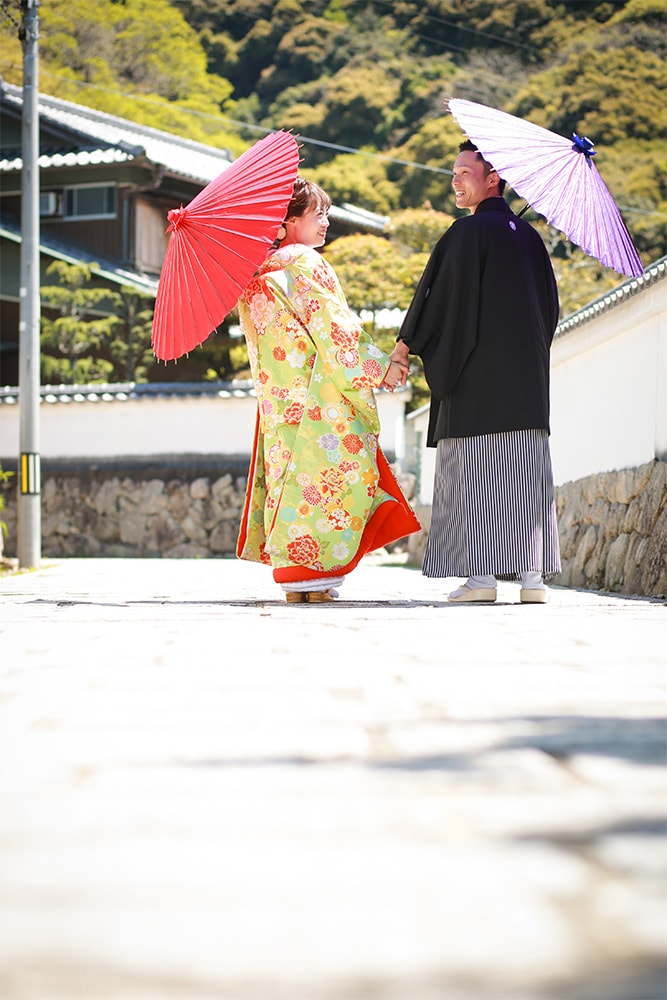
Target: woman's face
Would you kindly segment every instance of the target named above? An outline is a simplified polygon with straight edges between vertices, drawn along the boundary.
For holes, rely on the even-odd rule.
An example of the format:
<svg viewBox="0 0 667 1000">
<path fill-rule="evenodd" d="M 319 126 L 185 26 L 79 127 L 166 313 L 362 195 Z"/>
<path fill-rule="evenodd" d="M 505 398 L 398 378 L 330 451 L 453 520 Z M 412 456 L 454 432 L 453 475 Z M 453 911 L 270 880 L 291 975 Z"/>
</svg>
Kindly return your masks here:
<svg viewBox="0 0 667 1000">
<path fill-rule="evenodd" d="M 329 224 L 328 211 L 325 207 L 314 206 L 305 211 L 303 216 L 288 218 L 285 223 L 287 235 L 282 244 L 299 243 L 315 248 L 322 246 L 325 242 Z"/>
</svg>

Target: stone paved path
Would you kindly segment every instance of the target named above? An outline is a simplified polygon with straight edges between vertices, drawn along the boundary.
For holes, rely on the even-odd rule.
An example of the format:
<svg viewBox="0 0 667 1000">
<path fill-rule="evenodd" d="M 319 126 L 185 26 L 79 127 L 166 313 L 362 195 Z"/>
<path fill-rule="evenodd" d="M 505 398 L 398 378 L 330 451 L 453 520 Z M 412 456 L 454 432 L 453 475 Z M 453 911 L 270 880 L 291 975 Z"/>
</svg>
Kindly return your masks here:
<svg viewBox="0 0 667 1000">
<path fill-rule="evenodd" d="M 502 584 L 496 606 L 448 606 L 444 596 L 451 585 L 374 556 L 353 573 L 335 606 L 286 606 L 264 568 L 234 561 L 64 560 L 32 573 L 0 579 L 0 999 L 5 1000 L 665 1000 L 666 894 L 665 669 L 667 665 L 667 608 L 662 601 L 554 589 L 547 607 L 520 606 L 517 585 Z"/>
</svg>

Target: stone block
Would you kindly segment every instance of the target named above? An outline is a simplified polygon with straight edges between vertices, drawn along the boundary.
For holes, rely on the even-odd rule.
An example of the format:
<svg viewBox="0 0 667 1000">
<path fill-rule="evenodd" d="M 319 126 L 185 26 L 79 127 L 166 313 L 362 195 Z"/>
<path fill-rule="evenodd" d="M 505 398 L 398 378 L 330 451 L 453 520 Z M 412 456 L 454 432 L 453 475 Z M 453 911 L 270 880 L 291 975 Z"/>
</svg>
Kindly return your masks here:
<svg viewBox="0 0 667 1000">
<path fill-rule="evenodd" d="M 624 504 L 615 502 L 608 505 L 606 521 L 605 522 L 605 532 L 608 537 L 616 537 L 623 532 L 623 527 L 627 513 L 628 507 Z"/>
<path fill-rule="evenodd" d="M 54 536 L 65 536 L 70 533 L 71 524 L 70 520 L 64 512 L 56 511 L 52 512 L 43 513 L 42 518 L 42 537 L 47 538 Z"/>
<path fill-rule="evenodd" d="M 605 563 L 604 588 L 611 591 L 616 591 L 622 588 L 624 580 L 624 566 L 631 536 L 627 534 L 620 534 L 613 540 L 609 546 Z"/>
<path fill-rule="evenodd" d="M 556 504 L 556 513 L 559 532 L 562 537 L 566 537 L 578 522 L 578 513 L 573 503 L 566 504 L 565 498 L 561 495 L 559 504 Z"/>
<path fill-rule="evenodd" d="M 594 524 L 600 526 L 604 526 L 605 532 L 610 525 L 610 504 L 606 497 L 598 497 L 592 505 L 583 508 L 581 514 L 582 523 L 589 524 Z"/>
<path fill-rule="evenodd" d="M 602 488 L 600 481 L 601 477 L 597 475 L 586 477 L 579 481 L 579 491 L 584 504 L 591 508 L 601 494 Z"/>
<path fill-rule="evenodd" d="M 143 514 L 148 515 L 155 514 L 166 509 L 167 503 L 167 498 L 164 493 L 164 481 L 159 479 L 153 479 L 146 483 L 142 484 L 137 488 L 137 484 L 134 485 L 134 492 L 136 506 L 140 509 Z"/>
<path fill-rule="evenodd" d="M 211 491 L 215 499 L 219 501 L 224 497 L 226 498 L 234 489 L 233 480 L 231 474 L 225 474 L 216 480 L 213 484 Z"/>
<path fill-rule="evenodd" d="M 118 500 L 120 492 L 120 480 L 115 477 L 102 482 L 97 490 L 93 493 L 92 504 L 95 510 L 100 514 L 110 514 L 117 511 L 118 507 Z"/>
<path fill-rule="evenodd" d="M 641 593 L 656 596 L 667 596 L 667 504 L 666 504 L 656 522 L 650 536 L 647 540 L 645 552 L 641 565 L 642 587 Z"/>
<path fill-rule="evenodd" d="M 145 515 L 138 513 L 128 513 L 123 516 L 120 523 L 120 541 L 126 544 L 143 548 L 146 530 L 146 519 Z"/>
<path fill-rule="evenodd" d="M 83 534 L 71 534 L 67 541 L 71 556 L 79 558 L 92 558 L 101 555 L 103 547 L 98 538 L 88 533 Z"/>
<path fill-rule="evenodd" d="M 226 520 L 220 523 L 212 532 L 209 541 L 209 547 L 212 552 L 218 554 L 235 554 L 238 534 L 238 524 L 236 521 Z"/>
<path fill-rule="evenodd" d="M 604 548 L 599 552 L 595 551 L 584 567 L 584 586 L 589 589 L 601 589 L 603 586 L 605 567 L 605 553 Z"/>
<path fill-rule="evenodd" d="M 653 463 L 647 463 L 639 467 L 625 469 L 609 474 L 608 492 L 609 498 L 612 502 L 628 505 L 644 490 L 650 478 Z"/>
<path fill-rule="evenodd" d="M 641 506 L 637 518 L 636 530 L 645 535 L 651 535 L 660 514 L 667 504 L 667 462 L 656 462 L 652 464 L 651 474 L 641 495 Z"/>
<path fill-rule="evenodd" d="M 211 525 L 212 529 L 217 524 L 225 520 L 232 520 L 237 522 L 240 520 L 239 515 L 239 507 L 226 507 L 221 509 L 219 515 L 216 520 L 215 524 Z"/>
<path fill-rule="evenodd" d="M 208 478 L 200 477 L 192 482 L 190 486 L 190 495 L 195 500 L 199 500 L 207 498 L 210 494 L 210 482 Z"/>
<path fill-rule="evenodd" d="M 182 527 L 168 512 L 165 511 L 149 519 L 145 536 L 141 541 L 143 547 L 162 554 L 178 545 L 187 542 L 187 537 Z"/>
<path fill-rule="evenodd" d="M 585 529 L 581 537 L 577 542 L 575 555 L 571 565 L 570 576 L 571 585 L 577 587 L 585 586 L 587 578 L 591 572 L 594 572 L 593 567 L 589 565 L 591 558 L 595 551 L 598 540 L 598 527 L 589 524 Z"/>
<path fill-rule="evenodd" d="M 647 540 L 641 536 L 635 533 L 628 536 L 630 540 L 628 546 L 625 561 L 623 568 L 623 580 L 620 592 L 633 594 L 641 592 L 641 562 L 646 550 Z"/>
<path fill-rule="evenodd" d="M 45 505 L 57 501 L 57 484 L 55 478 L 47 478 L 42 485 L 42 500 Z"/>
<path fill-rule="evenodd" d="M 235 516 L 235 510 L 229 508 L 222 503 L 209 497 L 205 500 L 196 501 L 191 511 L 192 517 L 198 521 L 207 533 L 213 530 L 226 513 L 230 516 Z"/>
<path fill-rule="evenodd" d="M 101 542 L 106 543 L 115 542 L 120 540 L 120 526 L 117 518 L 102 516 L 97 519 L 95 527 L 95 535 Z"/>
<path fill-rule="evenodd" d="M 172 516 L 179 521 L 187 514 L 191 507 L 192 501 L 187 485 L 180 482 L 173 482 L 169 484 L 169 490 L 167 504 L 167 509 Z"/>
<path fill-rule="evenodd" d="M 180 523 L 181 530 L 184 532 L 189 541 L 195 541 L 203 545 L 207 542 L 208 534 L 206 530 L 199 521 L 196 521 L 191 515 L 187 515 Z"/>
</svg>

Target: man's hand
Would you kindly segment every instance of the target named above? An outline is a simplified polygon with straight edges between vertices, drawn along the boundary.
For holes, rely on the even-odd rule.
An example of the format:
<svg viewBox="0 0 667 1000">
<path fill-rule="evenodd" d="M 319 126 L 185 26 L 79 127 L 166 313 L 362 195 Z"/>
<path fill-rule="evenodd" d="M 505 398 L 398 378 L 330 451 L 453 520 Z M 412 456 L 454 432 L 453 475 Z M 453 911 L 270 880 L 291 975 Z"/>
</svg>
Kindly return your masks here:
<svg viewBox="0 0 667 1000">
<path fill-rule="evenodd" d="M 407 382 L 407 377 L 409 373 L 409 351 L 407 346 L 403 341 L 398 341 L 394 350 L 390 356 L 390 361 L 399 366 L 401 370 L 399 381 L 401 385 L 405 386 Z"/>
<path fill-rule="evenodd" d="M 404 370 L 402 366 L 397 363 L 392 361 L 389 366 L 382 384 L 392 393 L 398 384 L 405 385 L 405 381 L 407 377 L 407 371 Z"/>
</svg>

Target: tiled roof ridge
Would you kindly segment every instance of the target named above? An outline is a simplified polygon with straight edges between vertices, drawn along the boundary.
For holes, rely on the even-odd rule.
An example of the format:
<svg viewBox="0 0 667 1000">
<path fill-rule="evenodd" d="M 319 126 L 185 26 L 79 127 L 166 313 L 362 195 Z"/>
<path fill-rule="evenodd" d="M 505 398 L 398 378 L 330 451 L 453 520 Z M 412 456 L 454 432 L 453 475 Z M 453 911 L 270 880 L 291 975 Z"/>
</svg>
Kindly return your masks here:
<svg viewBox="0 0 667 1000">
<path fill-rule="evenodd" d="M 630 278 L 563 319 L 558 325 L 555 336 L 559 337 L 585 322 L 589 321 L 649 287 L 667 276 L 667 254 L 647 267 L 642 276 Z"/>
<path fill-rule="evenodd" d="M 244 397 L 255 393 L 253 380 L 238 380 L 236 381 L 191 382 L 140 383 L 130 382 L 96 384 L 46 385 L 40 386 L 40 400 L 45 403 L 93 402 L 101 401 L 108 402 L 115 401 L 122 402 L 144 398 L 202 396 L 226 398 L 233 397 Z M 0 387 L 0 405 L 16 405 L 19 401 L 17 388 L 10 386 Z"/>
</svg>

